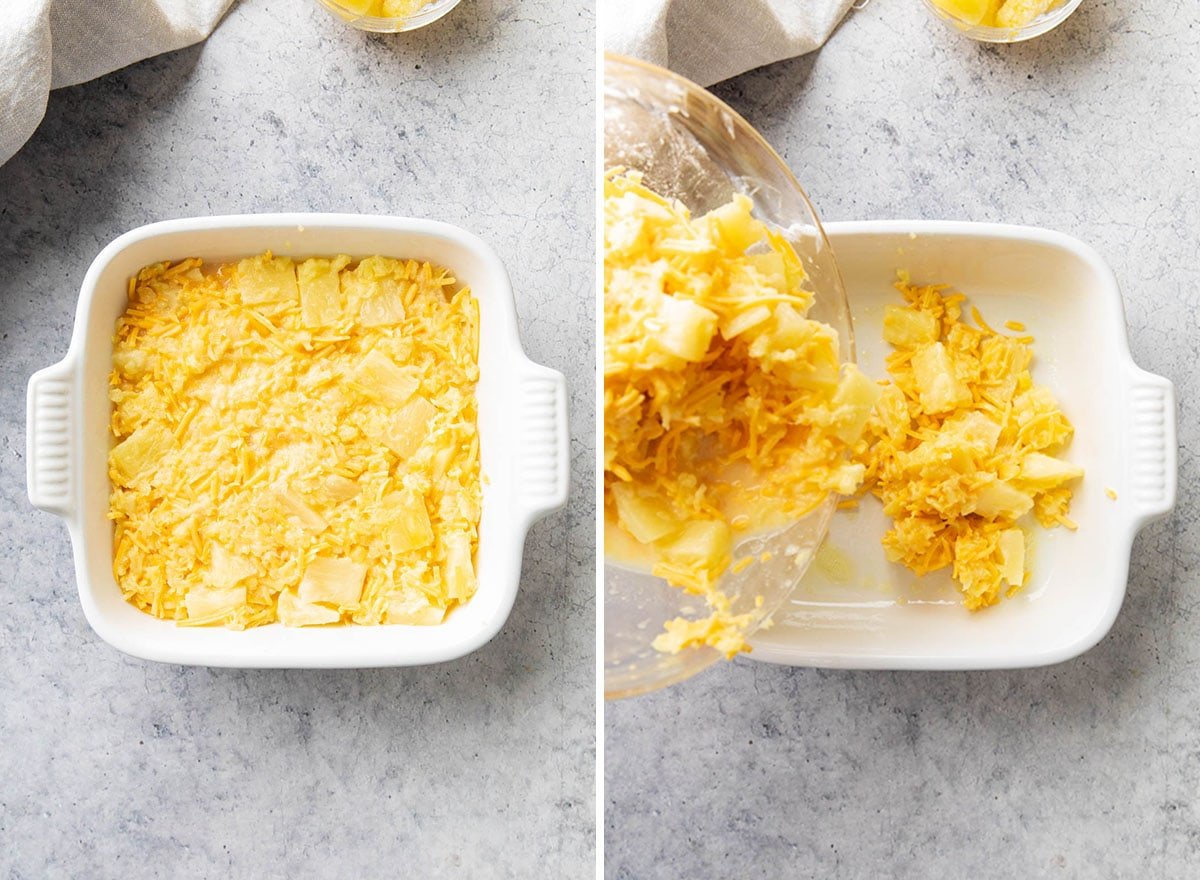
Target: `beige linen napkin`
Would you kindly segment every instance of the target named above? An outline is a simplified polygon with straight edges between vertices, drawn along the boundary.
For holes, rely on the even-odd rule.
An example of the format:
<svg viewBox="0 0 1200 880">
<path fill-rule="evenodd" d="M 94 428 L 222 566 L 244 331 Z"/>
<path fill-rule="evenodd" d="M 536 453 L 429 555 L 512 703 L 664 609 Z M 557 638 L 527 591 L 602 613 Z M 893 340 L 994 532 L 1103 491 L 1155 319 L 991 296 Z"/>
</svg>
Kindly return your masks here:
<svg viewBox="0 0 1200 880">
<path fill-rule="evenodd" d="M 207 37 L 234 0 L 0 0 L 0 164 L 12 156 L 35 130 L 44 113 L 49 90 L 83 82 L 151 56 L 188 46 Z"/>
<path fill-rule="evenodd" d="M 602 0 L 604 49 L 659 64 L 706 87 L 750 69 L 815 50 L 823 44 L 856 0 Z"/>
</svg>

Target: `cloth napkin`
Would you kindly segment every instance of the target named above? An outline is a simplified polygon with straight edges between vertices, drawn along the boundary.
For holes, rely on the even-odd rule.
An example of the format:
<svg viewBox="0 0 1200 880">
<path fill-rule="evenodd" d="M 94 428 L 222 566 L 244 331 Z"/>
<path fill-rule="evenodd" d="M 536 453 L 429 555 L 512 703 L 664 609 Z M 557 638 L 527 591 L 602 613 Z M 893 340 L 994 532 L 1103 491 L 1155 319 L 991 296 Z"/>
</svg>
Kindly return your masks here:
<svg viewBox="0 0 1200 880">
<path fill-rule="evenodd" d="M 810 52 L 821 47 L 856 0 L 604 0 L 604 49 L 635 57 L 667 68 L 705 87 L 756 67 Z"/>
<path fill-rule="evenodd" d="M 0 164 L 8 160 L 31 135 L 44 115 L 49 90 L 84 82 L 148 57 L 187 46 L 205 39 L 235 0 L 0 0 Z"/>
</svg>

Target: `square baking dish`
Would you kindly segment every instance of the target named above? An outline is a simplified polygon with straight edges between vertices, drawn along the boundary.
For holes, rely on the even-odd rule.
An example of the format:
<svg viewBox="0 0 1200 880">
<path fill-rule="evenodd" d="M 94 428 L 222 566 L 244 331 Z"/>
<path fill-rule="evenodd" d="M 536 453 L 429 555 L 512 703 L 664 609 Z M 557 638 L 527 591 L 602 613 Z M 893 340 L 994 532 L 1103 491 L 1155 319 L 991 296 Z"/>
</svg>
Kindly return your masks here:
<svg viewBox="0 0 1200 880">
<path fill-rule="evenodd" d="M 512 607 L 518 586 L 525 535 L 533 521 L 566 503 L 569 461 L 565 379 L 560 373 L 530 362 L 521 348 L 511 287 L 500 257 L 483 241 L 455 226 L 426 220 L 353 215 L 285 214 L 181 219 L 152 224 L 124 234 L 104 248 L 88 270 L 81 289 L 73 335 L 65 359 L 31 376 L 27 400 L 27 474 L 29 498 L 35 506 L 64 518 L 70 531 L 80 600 L 89 623 L 103 639 L 127 654 L 164 662 L 218 666 L 327 668 L 416 665 L 450 660 L 475 650 L 500 631 Z M 483 502 L 477 556 L 478 592 L 439 626 L 357 626 L 289 628 L 274 624 L 238 632 L 216 627 L 180 627 L 136 609 L 124 600 L 112 574 L 113 528 L 107 517 L 109 493 L 107 457 L 111 444 L 108 387 L 115 322 L 126 306 L 128 279 L 148 263 L 193 257 L 220 262 L 267 251 L 299 258 L 344 253 L 358 258 L 376 254 L 425 260 L 445 266 L 473 291 L 480 308 L 478 421 Z"/>
<path fill-rule="evenodd" d="M 1033 377 L 1053 391 L 1077 430 L 1065 456 L 1086 469 L 1070 511 L 1079 531 L 1035 529 L 1030 551 L 1031 581 L 1016 595 L 978 613 L 965 611 L 947 571 L 919 577 L 886 559 L 879 540 L 890 525 L 875 497 L 862 498 L 859 509 L 836 514 L 825 544 L 788 602 L 774 615 L 775 625 L 754 636 L 752 659 L 791 665 L 880 669 L 967 669 L 1029 667 L 1059 662 L 1081 654 L 1103 638 L 1115 620 L 1125 595 L 1132 541 L 1140 528 L 1173 509 L 1176 491 L 1175 393 L 1170 381 L 1137 368 L 1129 353 L 1121 296 L 1113 272 L 1093 249 L 1068 236 L 1040 229 L 989 224 L 906 222 L 829 223 L 824 227 L 836 254 L 854 319 L 858 363 L 869 376 L 886 377 L 882 319 L 886 305 L 902 302 L 892 285 L 898 269 L 907 270 L 915 283 L 945 283 L 963 292 L 994 328 L 1018 320 L 1035 339 Z"/>
</svg>

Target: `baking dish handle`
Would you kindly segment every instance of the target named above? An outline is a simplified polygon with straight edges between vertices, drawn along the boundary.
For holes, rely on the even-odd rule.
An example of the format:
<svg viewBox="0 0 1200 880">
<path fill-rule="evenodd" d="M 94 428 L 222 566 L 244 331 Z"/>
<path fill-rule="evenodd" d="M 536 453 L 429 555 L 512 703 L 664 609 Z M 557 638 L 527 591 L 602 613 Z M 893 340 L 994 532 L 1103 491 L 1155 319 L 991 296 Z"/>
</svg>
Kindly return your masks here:
<svg viewBox="0 0 1200 880">
<path fill-rule="evenodd" d="M 34 506 L 47 512 L 65 517 L 72 513 L 76 475 L 72 469 L 71 412 L 73 366 L 68 359 L 32 374 L 28 384 L 26 453 L 28 497 Z"/>
<path fill-rule="evenodd" d="M 1169 514 L 1176 501 L 1177 469 L 1176 403 L 1174 385 L 1165 378 L 1133 367 L 1129 382 L 1129 466 L 1128 479 L 1138 527 Z"/>
<path fill-rule="evenodd" d="M 532 522 L 565 504 L 568 492 L 570 458 L 566 384 L 564 376 L 559 372 L 528 361 L 520 372 L 517 416 L 519 444 L 516 456 L 516 498 L 528 522 Z"/>
</svg>

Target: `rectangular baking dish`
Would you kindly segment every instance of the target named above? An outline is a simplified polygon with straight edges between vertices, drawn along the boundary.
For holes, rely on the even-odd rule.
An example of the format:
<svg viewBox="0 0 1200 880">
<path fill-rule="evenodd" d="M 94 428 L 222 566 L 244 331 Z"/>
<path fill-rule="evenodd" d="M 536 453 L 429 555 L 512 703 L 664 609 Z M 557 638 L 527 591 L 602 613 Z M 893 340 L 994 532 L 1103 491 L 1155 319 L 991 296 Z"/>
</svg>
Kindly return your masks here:
<svg viewBox="0 0 1200 880">
<path fill-rule="evenodd" d="M 104 640 L 132 656 L 172 663 L 246 667 L 356 667 L 418 665 L 454 659 L 480 647 L 500 630 L 516 598 L 526 531 L 535 520 L 565 503 L 568 486 L 568 438 L 565 379 L 560 373 L 530 362 L 521 348 L 511 287 L 503 264 L 489 245 L 458 227 L 426 220 L 351 215 L 285 214 L 181 219 L 147 225 L 124 234 L 104 248 L 88 270 L 81 289 L 73 335 L 65 359 L 31 376 L 27 400 L 27 476 L 29 498 L 35 506 L 64 518 L 70 533 L 80 600 L 89 623 Z M 124 602 L 112 573 L 113 529 L 107 517 L 109 490 L 107 457 L 110 446 L 108 384 L 115 322 L 126 306 L 128 279 L 147 263 L 191 257 L 223 262 L 268 250 L 295 257 L 345 253 L 358 258 L 376 254 L 426 260 L 445 266 L 473 290 L 480 307 L 480 377 L 477 388 L 483 502 L 477 562 L 478 593 L 437 627 L 408 626 L 289 628 L 276 624 L 240 632 L 217 628 L 184 628 L 145 613 Z"/>
<path fill-rule="evenodd" d="M 980 612 L 966 612 L 947 572 L 920 577 L 886 560 L 879 540 L 889 524 L 876 498 L 863 498 L 859 511 L 837 513 L 824 546 L 791 598 L 775 615 L 775 625 L 754 636 L 752 659 L 793 665 L 877 669 L 966 669 L 1026 667 L 1055 663 L 1081 654 L 1102 639 L 1114 622 L 1125 595 L 1132 541 L 1140 528 L 1173 509 L 1176 491 L 1175 393 L 1170 381 L 1137 368 L 1129 354 L 1121 296 L 1113 273 L 1094 250 L 1069 236 L 1035 228 L 954 222 L 829 223 L 825 228 L 841 269 L 854 322 L 858 362 L 869 376 L 886 377 L 881 322 L 886 305 L 902 301 L 892 286 L 898 269 L 906 269 L 916 283 L 946 283 L 965 293 L 993 328 L 1018 320 L 1035 339 L 1034 378 L 1052 390 L 1077 429 L 1066 456 L 1087 470 L 1070 511 L 1079 531 L 1036 529 L 1031 548 L 1031 581 L 1013 597 Z"/>
</svg>

